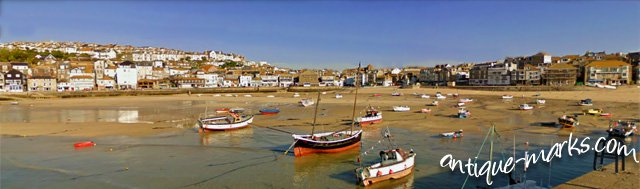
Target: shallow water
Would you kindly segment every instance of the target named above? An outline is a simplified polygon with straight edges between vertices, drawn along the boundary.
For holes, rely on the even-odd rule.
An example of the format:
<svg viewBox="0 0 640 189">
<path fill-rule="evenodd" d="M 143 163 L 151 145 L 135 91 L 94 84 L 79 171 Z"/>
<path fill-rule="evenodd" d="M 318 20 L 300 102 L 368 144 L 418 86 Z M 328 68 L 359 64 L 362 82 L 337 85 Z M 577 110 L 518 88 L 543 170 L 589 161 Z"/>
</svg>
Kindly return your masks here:
<svg viewBox="0 0 640 189">
<path fill-rule="evenodd" d="M 2 188 L 242 188 L 358 188 L 353 170 L 358 166 L 358 156 L 366 164 L 377 160 L 376 152 L 389 147 L 381 138 L 382 127 L 389 126 L 395 143 L 401 147 L 417 152 L 415 173 L 403 179 L 377 184 L 371 188 L 460 188 L 465 179 L 465 175 L 439 167 L 440 158 L 450 153 L 457 159 L 475 158 L 485 134 L 466 134 L 464 138 L 455 140 L 436 137 L 437 134 L 399 128 L 383 124 L 364 128 L 362 148 L 336 154 L 318 154 L 297 158 L 291 153 L 283 155 L 292 142 L 291 135 L 257 126 L 235 131 L 201 134 L 191 127 L 177 132 L 147 137 L 131 137 L 119 136 L 91 138 L 98 146 L 74 150 L 72 144 L 89 138 L 43 136 L 39 137 L 17 137 L 3 136 L 0 140 L 1 148 L 0 181 Z M 37 125 L 43 116 L 57 117 L 59 122 L 135 122 L 156 121 L 160 119 L 182 119 L 186 115 L 202 112 L 202 107 L 195 106 L 214 103 L 202 101 L 177 101 L 164 108 L 153 108 L 141 106 L 77 108 L 50 108 L 6 107 L 2 112 L 14 112 L 1 116 L 1 122 L 8 124 L 15 122 L 32 122 Z M 563 157 L 553 161 L 550 168 L 548 164 L 540 162 L 529 168 L 525 179 L 538 181 L 544 186 L 560 184 L 592 170 L 593 152 L 579 156 L 568 157 L 565 150 Z M 550 143 L 568 140 L 565 135 L 518 132 L 515 137 L 517 156 L 521 157 L 525 150 L 536 153 L 542 148 L 546 150 Z M 494 143 L 494 160 L 505 159 L 513 154 L 514 132 L 504 132 Z M 484 178 L 469 178 L 465 188 L 485 187 Z M 528 124 L 517 113 L 504 120 L 511 124 Z M 273 117 L 259 115 L 255 120 L 266 119 L 284 120 L 302 117 L 282 115 Z M 505 175 L 494 177 L 494 186 L 503 186 L 508 183 Z M 604 135 L 604 131 L 573 135 L 581 138 L 587 136 L 593 138 Z M 159 113 L 165 113 L 173 111 L 183 112 L 169 117 L 153 117 Z M 486 160 L 489 156 L 487 143 L 478 159 Z M 638 140 L 634 137 L 629 143 L 638 148 Z M 283 105 L 284 109 L 295 109 L 297 106 Z M 553 117 L 547 114 L 538 112 L 540 117 Z M 523 176 L 521 165 L 516 175 Z M 530 147 L 523 143 L 530 142 Z"/>
</svg>

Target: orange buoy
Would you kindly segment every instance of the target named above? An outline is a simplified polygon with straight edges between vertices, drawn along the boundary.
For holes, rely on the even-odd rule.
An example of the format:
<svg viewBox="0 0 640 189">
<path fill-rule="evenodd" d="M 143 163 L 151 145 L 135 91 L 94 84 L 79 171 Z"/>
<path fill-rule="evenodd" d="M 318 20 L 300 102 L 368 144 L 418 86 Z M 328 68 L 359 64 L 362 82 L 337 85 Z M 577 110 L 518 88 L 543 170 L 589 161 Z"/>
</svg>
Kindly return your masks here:
<svg viewBox="0 0 640 189">
<path fill-rule="evenodd" d="M 83 142 L 75 143 L 74 146 L 76 148 L 91 147 L 96 145 L 96 143 L 92 141 L 87 141 Z"/>
</svg>

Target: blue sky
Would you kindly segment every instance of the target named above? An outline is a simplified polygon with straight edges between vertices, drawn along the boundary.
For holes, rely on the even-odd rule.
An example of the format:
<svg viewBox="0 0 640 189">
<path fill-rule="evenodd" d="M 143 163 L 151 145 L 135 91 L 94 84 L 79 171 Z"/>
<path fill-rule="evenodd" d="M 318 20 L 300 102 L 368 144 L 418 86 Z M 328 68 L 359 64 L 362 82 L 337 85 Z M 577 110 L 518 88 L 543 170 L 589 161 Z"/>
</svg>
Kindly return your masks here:
<svg viewBox="0 0 640 189">
<path fill-rule="evenodd" d="M 253 60 L 264 60 L 274 64 L 297 68 L 339 68 L 352 67 L 359 62 L 384 67 L 487 61 L 501 59 L 507 56 L 531 55 L 539 51 L 545 51 L 553 55 L 576 54 L 588 51 L 627 52 L 640 50 L 640 2 L 630 2 L 567 1 L 561 2 L 539 1 L 510 2 L 506 1 L 484 1 L 480 2 L 464 1 L 449 2 L 441 1 L 307 1 L 303 2 L 287 1 L 248 1 L 244 2 L 224 1 L 213 2 L 201 1 L 106 1 L 2 1 L 0 5 L 0 42 L 49 40 L 128 44 L 139 46 L 159 46 L 193 51 L 216 50 L 239 53 Z"/>
</svg>

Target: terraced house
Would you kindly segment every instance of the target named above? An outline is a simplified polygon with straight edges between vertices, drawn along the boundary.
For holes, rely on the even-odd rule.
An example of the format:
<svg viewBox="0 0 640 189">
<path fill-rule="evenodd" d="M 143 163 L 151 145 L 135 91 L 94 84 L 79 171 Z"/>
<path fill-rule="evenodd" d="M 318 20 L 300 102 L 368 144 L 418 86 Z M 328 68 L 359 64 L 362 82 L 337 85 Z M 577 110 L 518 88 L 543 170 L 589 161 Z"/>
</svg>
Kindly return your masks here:
<svg viewBox="0 0 640 189">
<path fill-rule="evenodd" d="M 594 61 L 586 65 L 585 64 L 584 79 L 584 83 L 597 83 L 609 85 L 615 85 L 630 84 L 631 78 L 631 65 L 627 63 L 621 61 L 613 60 L 601 60 L 599 61 Z"/>
</svg>

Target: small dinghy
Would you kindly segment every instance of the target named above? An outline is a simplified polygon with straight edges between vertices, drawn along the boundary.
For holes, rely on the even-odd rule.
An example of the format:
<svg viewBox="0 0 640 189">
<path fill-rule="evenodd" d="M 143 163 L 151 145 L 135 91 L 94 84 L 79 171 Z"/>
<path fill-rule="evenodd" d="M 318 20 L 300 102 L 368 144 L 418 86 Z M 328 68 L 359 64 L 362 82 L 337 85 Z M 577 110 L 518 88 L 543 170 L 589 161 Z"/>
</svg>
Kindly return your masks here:
<svg viewBox="0 0 640 189">
<path fill-rule="evenodd" d="M 300 97 L 300 96 L 298 93 L 294 93 L 293 96 L 295 98 Z"/>
<path fill-rule="evenodd" d="M 455 98 L 459 97 L 459 94 L 458 93 L 454 93 L 453 96 Z"/>
<path fill-rule="evenodd" d="M 379 97 L 383 95 L 380 94 L 373 94 L 372 97 Z"/>
<path fill-rule="evenodd" d="M 460 107 L 462 108 L 459 108 L 458 112 L 457 117 L 463 119 L 467 118 L 471 115 L 470 111 L 466 110 L 464 107 Z"/>
<path fill-rule="evenodd" d="M 459 131 L 443 133 L 440 134 L 440 136 L 450 138 L 458 138 L 463 137 L 463 131 L 461 128 Z"/>
<path fill-rule="evenodd" d="M 316 103 L 312 100 L 314 99 L 303 99 L 298 103 L 304 107 L 307 107 L 312 105 Z"/>
<path fill-rule="evenodd" d="M 600 116 L 603 117 L 611 117 L 614 115 L 611 113 L 601 113 Z"/>
<path fill-rule="evenodd" d="M 578 126 L 579 124 L 577 117 L 564 115 L 562 117 L 558 118 L 558 120 L 559 124 L 563 126 L 565 128 L 572 128 Z"/>
<path fill-rule="evenodd" d="M 215 94 L 211 96 L 215 97 L 220 97 L 222 95 L 218 94 Z"/>
<path fill-rule="evenodd" d="M 424 99 L 428 99 L 431 97 L 428 95 L 424 94 L 420 96 L 420 97 Z"/>
<path fill-rule="evenodd" d="M 321 92 L 321 94 L 326 95 L 324 94 L 328 94 L 325 92 Z"/>
<path fill-rule="evenodd" d="M 231 108 L 229 111 L 229 112 L 239 114 L 237 113 L 241 113 L 245 111 L 245 109 L 243 108 Z"/>
<path fill-rule="evenodd" d="M 581 100 L 578 104 L 578 105 L 583 106 L 593 106 L 592 100 L 590 99 L 583 99 L 585 100 Z"/>
<path fill-rule="evenodd" d="M 447 97 L 443 95 L 442 95 L 439 93 L 438 93 L 434 96 L 436 96 L 436 99 L 446 99 Z"/>
<path fill-rule="evenodd" d="M 402 93 L 396 92 L 394 92 L 390 95 L 395 96 L 402 96 Z"/>
<path fill-rule="evenodd" d="M 246 94 L 248 95 L 244 95 L 244 97 L 252 97 L 252 95 Z"/>
<path fill-rule="evenodd" d="M 546 100 L 542 99 L 537 99 L 536 102 L 538 104 L 545 104 L 546 102 Z"/>
<path fill-rule="evenodd" d="M 464 99 L 460 99 L 459 102 L 466 103 L 473 102 L 474 100 L 470 98 L 462 98 Z"/>
<path fill-rule="evenodd" d="M 584 114 L 593 115 L 599 115 L 604 113 L 602 109 L 586 109 L 588 110 L 584 110 Z"/>
<path fill-rule="evenodd" d="M 217 112 L 215 113 L 225 113 L 230 111 L 230 109 L 228 108 L 218 108 L 214 110 Z"/>
<path fill-rule="evenodd" d="M 435 100 L 429 105 L 434 106 L 438 106 L 439 104 L 437 100 Z"/>
<path fill-rule="evenodd" d="M 275 98 L 275 96 L 273 95 L 269 95 L 265 97 L 269 98 Z"/>
<path fill-rule="evenodd" d="M 234 95 L 231 94 L 225 94 L 226 97 L 230 97 Z"/>
<path fill-rule="evenodd" d="M 96 143 L 92 141 L 86 141 L 84 142 L 79 142 L 74 144 L 74 147 L 77 148 L 92 147 L 96 145 Z"/>
<path fill-rule="evenodd" d="M 393 110 L 396 112 L 405 112 L 410 111 L 410 107 L 408 106 L 393 106 Z"/>
<path fill-rule="evenodd" d="M 465 103 L 463 102 L 458 102 L 456 105 L 456 107 L 464 107 L 465 105 Z"/>
<path fill-rule="evenodd" d="M 336 94 L 335 97 L 336 99 L 340 99 L 344 97 L 340 94 Z"/>
<path fill-rule="evenodd" d="M 238 129 L 244 128 L 248 126 L 254 120 L 252 115 L 241 116 L 238 114 L 233 112 L 229 112 L 229 116 L 219 116 L 203 118 L 198 120 L 200 124 L 200 128 L 204 130 L 219 131 Z"/>
<path fill-rule="evenodd" d="M 637 130 L 637 128 L 636 123 L 630 122 L 620 121 L 616 121 L 614 122 L 609 124 L 609 128 L 607 131 L 610 137 L 625 138 L 634 135 Z"/>
<path fill-rule="evenodd" d="M 453 94 L 451 93 L 447 93 L 447 96 L 453 96 Z"/>
<path fill-rule="evenodd" d="M 431 113 L 432 110 L 428 108 L 425 108 L 421 109 L 420 113 Z"/>
<path fill-rule="evenodd" d="M 511 95 L 502 95 L 502 99 L 513 99 L 513 96 Z"/>
<path fill-rule="evenodd" d="M 19 102 L 15 101 L 9 103 L 12 105 L 19 105 Z"/>
<path fill-rule="evenodd" d="M 532 110 L 534 107 L 528 104 L 521 104 L 519 107 L 520 110 Z"/>
<path fill-rule="evenodd" d="M 274 115 L 279 113 L 281 111 L 277 108 L 263 108 L 265 109 L 261 109 L 260 112 L 261 115 Z"/>
</svg>

